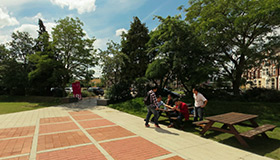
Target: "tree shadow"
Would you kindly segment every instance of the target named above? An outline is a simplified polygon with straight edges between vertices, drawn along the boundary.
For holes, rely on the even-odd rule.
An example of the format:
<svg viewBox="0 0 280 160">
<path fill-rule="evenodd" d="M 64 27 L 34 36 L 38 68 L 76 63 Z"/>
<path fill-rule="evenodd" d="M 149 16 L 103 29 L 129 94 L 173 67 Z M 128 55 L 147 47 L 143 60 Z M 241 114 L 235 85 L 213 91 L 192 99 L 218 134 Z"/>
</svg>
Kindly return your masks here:
<svg viewBox="0 0 280 160">
<path fill-rule="evenodd" d="M 233 135 L 232 137 L 219 141 L 221 143 L 229 145 L 237 148 L 258 154 L 264 156 L 268 153 L 270 153 L 280 148 L 280 140 L 271 138 L 266 138 L 259 136 L 253 139 L 245 139 L 245 140 L 248 144 L 250 147 L 251 148 L 247 148 L 241 145 L 238 141 Z"/>
</svg>

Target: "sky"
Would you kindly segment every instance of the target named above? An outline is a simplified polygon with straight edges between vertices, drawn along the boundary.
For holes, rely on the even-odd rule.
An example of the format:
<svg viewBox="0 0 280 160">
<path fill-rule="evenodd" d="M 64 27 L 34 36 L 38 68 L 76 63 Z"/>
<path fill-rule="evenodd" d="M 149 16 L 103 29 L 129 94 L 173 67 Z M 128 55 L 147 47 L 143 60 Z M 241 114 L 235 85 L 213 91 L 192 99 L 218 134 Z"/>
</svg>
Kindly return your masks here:
<svg viewBox="0 0 280 160">
<path fill-rule="evenodd" d="M 51 33 L 52 29 L 56 25 L 55 21 L 62 19 L 68 16 L 71 17 L 78 17 L 84 24 L 83 28 L 87 36 L 91 38 L 94 37 L 96 40 L 94 44 L 95 48 L 106 49 L 106 44 L 110 39 L 119 43 L 121 34 L 129 29 L 134 16 L 137 16 L 147 26 L 150 31 L 157 27 L 159 24 L 158 20 L 153 19 L 155 15 L 165 17 L 169 15 L 173 16 L 183 13 L 177 10 L 179 6 L 188 4 L 188 0 L 1 0 L 0 5 L 0 43 L 2 44 L 11 41 L 11 34 L 16 31 L 28 31 L 34 39 L 38 36 L 37 29 L 38 31 L 38 18 L 42 19 L 49 33 Z M 101 75 L 99 66 L 94 70 L 96 71 L 95 76 L 98 77 Z"/>
</svg>

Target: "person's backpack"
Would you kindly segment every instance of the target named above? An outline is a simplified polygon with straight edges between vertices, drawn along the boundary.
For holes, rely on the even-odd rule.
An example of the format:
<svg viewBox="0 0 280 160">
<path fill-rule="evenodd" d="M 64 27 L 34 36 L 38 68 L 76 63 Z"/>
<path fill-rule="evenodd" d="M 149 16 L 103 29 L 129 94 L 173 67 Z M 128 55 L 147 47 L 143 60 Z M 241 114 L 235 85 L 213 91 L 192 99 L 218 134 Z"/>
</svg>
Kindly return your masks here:
<svg viewBox="0 0 280 160">
<path fill-rule="evenodd" d="M 146 97 L 144 99 L 144 104 L 146 105 L 150 105 L 151 104 L 150 97 L 150 92 L 148 92 Z"/>
</svg>

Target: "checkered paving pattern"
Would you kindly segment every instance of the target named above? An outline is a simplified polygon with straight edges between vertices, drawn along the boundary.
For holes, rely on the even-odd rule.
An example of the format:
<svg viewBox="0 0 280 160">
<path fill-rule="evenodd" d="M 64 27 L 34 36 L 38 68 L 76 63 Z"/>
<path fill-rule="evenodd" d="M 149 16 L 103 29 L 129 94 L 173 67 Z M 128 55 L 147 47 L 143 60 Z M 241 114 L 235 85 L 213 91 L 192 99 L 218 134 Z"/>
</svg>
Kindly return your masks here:
<svg viewBox="0 0 280 160">
<path fill-rule="evenodd" d="M 87 114 L 85 115 L 75 115 L 71 116 L 76 120 L 78 121 L 81 120 L 85 120 L 92 119 L 103 118 L 101 116 L 94 114 Z"/>
<path fill-rule="evenodd" d="M 72 121 L 70 117 L 66 116 L 64 117 L 59 117 L 45 118 L 41 118 L 40 120 L 40 124 L 54 123 L 61 122 L 65 122 Z"/>
<path fill-rule="evenodd" d="M 111 127 L 106 127 L 104 128 L 90 129 L 86 131 L 97 141 L 107 140 L 111 139 L 124 137 L 131 136 L 135 135 L 135 134 L 119 126 L 115 126 Z"/>
<path fill-rule="evenodd" d="M 21 156 L 23 157 L 19 157 L 6 159 L 4 160 L 29 160 L 29 156 Z"/>
<path fill-rule="evenodd" d="M 35 126 L 31 126 L 27 127 L 23 127 L 11 128 L 0 129 L 0 140 L 2 139 L 14 137 L 29 136 L 30 136 L 34 135 L 35 127 Z"/>
<path fill-rule="evenodd" d="M 80 128 L 73 122 L 68 122 L 66 123 L 50 124 L 44 125 L 40 125 L 39 134 L 49 133 L 62 131 L 75 130 Z"/>
<path fill-rule="evenodd" d="M 70 116 L 59 117 L 41 118 L 38 128 L 34 126 L 0 129 L 0 159 L 5 157 L 5 160 L 28 160 L 35 155 L 37 160 L 78 160 L 107 159 L 104 155 L 108 156 L 108 154 L 114 159 L 140 159 L 149 159 L 169 154 L 171 153 L 162 148 L 141 137 L 136 136 L 135 134 L 96 114 L 87 110 L 76 112 L 69 112 Z M 182 158 L 178 156 L 167 158 L 167 160 L 181 160 Z M 37 144 L 32 144 L 33 139 L 37 141 Z M 101 153 L 99 146 L 104 149 Z M 98 148 L 96 145 L 98 143 Z"/>
<path fill-rule="evenodd" d="M 184 159 L 178 156 L 173 156 L 175 157 L 172 157 L 164 159 L 165 160 L 184 160 Z"/>
<path fill-rule="evenodd" d="M 54 134 L 44 135 L 38 137 L 38 146 L 37 151 L 47 150 L 50 149 L 63 147 L 75 145 L 87 143 L 91 142 L 90 141 L 82 131 L 73 131 L 75 132 L 58 133 Z"/>
<path fill-rule="evenodd" d="M 114 159 L 118 160 L 122 160 L 127 159 L 127 160 L 131 159 L 138 160 L 143 160 L 152 158 L 165 155 L 171 153 L 166 150 L 148 141 L 141 137 L 134 137 L 136 138 L 131 138 L 120 140 L 113 141 L 109 142 L 105 142 L 100 144 Z"/>
<path fill-rule="evenodd" d="M 72 112 L 68 112 L 69 114 L 73 116 L 76 115 L 88 114 L 92 114 L 93 112 L 86 110 L 81 110 L 83 111 L 79 111 L 75 112 L 76 111 Z"/>
<path fill-rule="evenodd" d="M 24 138 L 16 138 L 4 140 L 0 140 L 0 157 L 6 157 L 16 155 L 28 153 L 30 153 L 33 138 L 31 137 L 26 137 Z"/>
<path fill-rule="evenodd" d="M 106 160 L 106 159 L 102 153 L 93 145 L 88 145 L 86 146 L 78 147 L 67 149 L 62 150 L 54 151 L 43 153 L 38 154 L 37 156 L 37 160 Z"/>
<path fill-rule="evenodd" d="M 110 121 L 109 121 L 105 119 L 97 119 L 95 120 L 81 121 L 77 122 L 84 128 L 91 128 L 105 126 L 112 125 L 116 125 Z"/>
</svg>

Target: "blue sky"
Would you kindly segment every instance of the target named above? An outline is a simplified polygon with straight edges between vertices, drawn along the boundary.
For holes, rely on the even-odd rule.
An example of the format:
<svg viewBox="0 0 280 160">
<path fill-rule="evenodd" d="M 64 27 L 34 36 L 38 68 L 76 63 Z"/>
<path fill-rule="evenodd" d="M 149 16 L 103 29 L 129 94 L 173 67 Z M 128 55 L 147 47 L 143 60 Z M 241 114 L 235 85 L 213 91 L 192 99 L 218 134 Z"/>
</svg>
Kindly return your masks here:
<svg viewBox="0 0 280 160">
<path fill-rule="evenodd" d="M 87 36 L 96 38 L 95 47 L 97 48 L 106 49 L 106 44 L 109 39 L 119 43 L 121 32 L 129 29 L 130 23 L 133 19 L 134 16 L 138 16 L 142 22 L 146 23 L 146 26 L 151 30 L 155 28 L 159 24 L 157 20 L 153 20 L 154 15 L 157 15 L 165 17 L 169 15 L 173 16 L 182 13 L 176 9 L 181 5 L 188 5 L 188 0 L 1 0 L 0 7 L 0 43 L 5 43 L 10 41 L 11 33 L 18 30 L 21 31 L 26 31 L 30 33 L 33 38 L 37 37 L 38 23 L 38 18 L 42 19 L 49 33 L 51 32 L 51 28 L 55 26 L 55 20 L 61 19 L 67 16 L 74 17 L 78 17 L 84 24 L 83 28 L 87 35 Z"/>
</svg>

